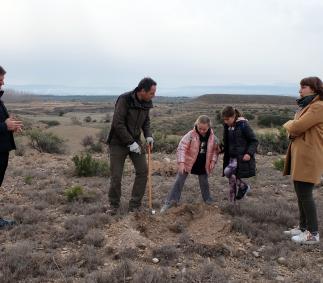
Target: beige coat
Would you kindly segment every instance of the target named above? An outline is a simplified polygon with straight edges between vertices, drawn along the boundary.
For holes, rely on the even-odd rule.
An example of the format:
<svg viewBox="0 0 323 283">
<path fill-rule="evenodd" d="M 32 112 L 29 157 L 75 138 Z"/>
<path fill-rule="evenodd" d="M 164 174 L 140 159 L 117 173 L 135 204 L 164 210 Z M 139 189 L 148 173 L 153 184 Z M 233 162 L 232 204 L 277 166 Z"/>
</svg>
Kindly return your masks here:
<svg viewBox="0 0 323 283">
<path fill-rule="evenodd" d="M 321 177 L 323 173 L 323 102 L 317 95 L 310 104 L 295 114 L 294 120 L 287 121 L 283 126 L 291 136 L 296 137 L 289 145 L 287 152 L 284 171 L 284 175 L 291 175 L 293 180 L 307 182 L 316 184 L 320 182 Z"/>
</svg>

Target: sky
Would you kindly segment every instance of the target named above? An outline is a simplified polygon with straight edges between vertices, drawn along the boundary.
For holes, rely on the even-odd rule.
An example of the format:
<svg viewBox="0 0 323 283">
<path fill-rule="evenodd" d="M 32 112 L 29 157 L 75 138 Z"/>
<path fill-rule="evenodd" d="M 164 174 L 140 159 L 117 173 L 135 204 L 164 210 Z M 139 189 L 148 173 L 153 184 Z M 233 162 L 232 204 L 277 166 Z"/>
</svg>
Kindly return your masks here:
<svg viewBox="0 0 323 283">
<path fill-rule="evenodd" d="M 156 80 L 158 85 L 166 88 L 192 86 L 237 85 L 290 85 L 297 84 L 301 78 L 314 75 L 323 78 L 323 0 L 199 0 L 165 0 L 161 1 L 131 0 L 0 0 L 0 64 L 7 70 L 6 83 L 10 85 L 44 85 L 93 87 L 102 86 L 129 88 L 136 85 L 142 77 L 150 76 Z"/>
</svg>

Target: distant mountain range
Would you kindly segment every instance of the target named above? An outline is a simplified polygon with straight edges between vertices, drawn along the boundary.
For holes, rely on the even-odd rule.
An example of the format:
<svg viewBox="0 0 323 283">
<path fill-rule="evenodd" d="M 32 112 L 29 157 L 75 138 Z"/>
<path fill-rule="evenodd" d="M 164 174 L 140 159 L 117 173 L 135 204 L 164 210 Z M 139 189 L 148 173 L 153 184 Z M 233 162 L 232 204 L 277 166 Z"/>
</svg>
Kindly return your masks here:
<svg viewBox="0 0 323 283">
<path fill-rule="evenodd" d="M 163 96 L 178 97 L 182 96 L 191 97 L 196 97 L 201 95 L 219 93 L 224 94 L 257 95 L 270 95 L 293 96 L 298 96 L 298 85 L 289 85 L 285 84 L 279 85 L 241 85 L 235 84 L 233 85 L 198 86 L 192 86 L 168 88 L 162 86 L 158 86 L 157 93 L 158 96 Z M 10 85 L 6 87 L 14 90 L 17 92 L 39 95 L 76 96 L 82 96 L 86 95 L 93 96 L 116 96 L 129 90 L 123 87 L 82 87 L 39 85 Z"/>
</svg>

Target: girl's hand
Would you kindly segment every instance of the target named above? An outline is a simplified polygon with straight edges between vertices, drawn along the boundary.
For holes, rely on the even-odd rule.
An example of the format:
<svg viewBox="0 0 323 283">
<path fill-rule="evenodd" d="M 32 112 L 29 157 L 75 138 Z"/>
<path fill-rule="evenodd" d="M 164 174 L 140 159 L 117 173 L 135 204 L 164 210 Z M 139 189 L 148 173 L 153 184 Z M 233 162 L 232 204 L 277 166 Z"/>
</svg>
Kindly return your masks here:
<svg viewBox="0 0 323 283">
<path fill-rule="evenodd" d="M 243 157 L 243 161 L 249 161 L 251 158 L 249 154 L 245 154 Z"/>
<path fill-rule="evenodd" d="M 210 170 L 211 172 L 214 168 L 216 163 L 215 161 L 211 161 L 210 166 Z"/>
<path fill-rule="evenodd" d="M 178 171 L 180 174 L 184 174 L 185 170 L 185 168 L 184 163 L 179 163 L 178 167 Z"/>
</svg>

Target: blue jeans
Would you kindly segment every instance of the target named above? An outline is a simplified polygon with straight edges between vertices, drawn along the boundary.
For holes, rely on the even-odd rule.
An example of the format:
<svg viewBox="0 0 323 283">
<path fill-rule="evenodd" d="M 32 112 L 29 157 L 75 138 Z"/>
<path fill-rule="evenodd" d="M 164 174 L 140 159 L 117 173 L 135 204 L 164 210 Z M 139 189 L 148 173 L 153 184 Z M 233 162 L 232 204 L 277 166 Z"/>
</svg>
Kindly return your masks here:
<svg viewBox="0 0 323 283">
<path fill-rule="evenodd" d="M 180 201 L 181 193 L 188 174 L 187 172 L 182 173 L 184 174 L 178 173 L 177 174 L 176 179 L 174 184 L 170 192 L 167 197 L 165 202 L 166 204 L 177 203 Z M 212 200 L 209 189 L 208 177 L 207 173 L 203 175 L 198 175 L 198 176 L 201 192 L 202 197 L 204 201 L 211 200 Z"/>
</svg>

